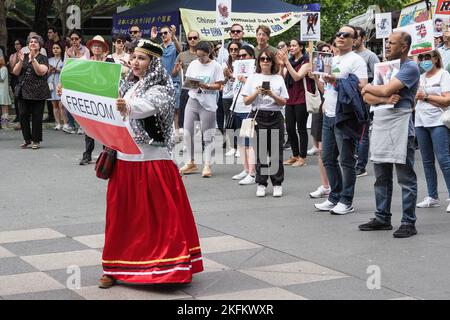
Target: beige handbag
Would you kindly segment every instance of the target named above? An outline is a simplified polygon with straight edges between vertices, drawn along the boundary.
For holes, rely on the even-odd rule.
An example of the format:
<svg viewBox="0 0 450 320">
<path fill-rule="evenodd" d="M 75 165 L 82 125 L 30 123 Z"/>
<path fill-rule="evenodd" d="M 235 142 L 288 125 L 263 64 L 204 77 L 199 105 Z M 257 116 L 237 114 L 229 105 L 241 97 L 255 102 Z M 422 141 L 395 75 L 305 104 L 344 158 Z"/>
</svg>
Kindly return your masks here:
<svg viewBox="0 0 450 320">
<path fill-rule="evenodd" d="M 303 82 L 305 91 L 305 95 L 307 112 L 310 113 L 317 113 L 319 112 L 322 101 L 319 90 L 318 91 L 317 86 L 314 94 L 309 92 L 307 88 L 306 78 L 303 78 Z"/>
<path fill-rule="evenodd" d="M 243 120 L 241 126 L 239 136 L 242 138 L 254 138 L 255 134 L 255 131 L 256 119 L 259 109 L 258 109 L 253 118 L 248 118 Z"/>
</svg>

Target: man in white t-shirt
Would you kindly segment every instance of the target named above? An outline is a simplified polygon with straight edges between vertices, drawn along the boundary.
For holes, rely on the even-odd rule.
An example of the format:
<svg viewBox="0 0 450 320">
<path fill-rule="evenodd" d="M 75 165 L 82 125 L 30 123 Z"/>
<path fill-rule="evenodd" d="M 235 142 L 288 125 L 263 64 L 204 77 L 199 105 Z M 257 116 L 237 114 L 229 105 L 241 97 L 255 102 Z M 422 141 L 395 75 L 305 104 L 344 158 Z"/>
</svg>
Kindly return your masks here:
<svg viewBox="0 0 450 320">
<path fill-rule="evenodd" d="M 342 215 L 354 212 L 353 203 L 354 190 L 356 179 L 356 145 L 357 141 L 352 138 L 345 136 L 341 129 L 335 127 L 336 108 L 338 100 L 338 92 L 336 87 L 339 79 L 346 79 L 350 74 L 354 74 L 359 78 L 360 86 L 366 85 L 368 77 L 367 72 L 367 67 L 364 59 L 352 51 L 353 46 L 357 37 L 357 32 L 355 28 L 351 26 L 343 26 L 336 34 L 336 46 L 340 51 L 340 55 L 333 58 L 332 75 L 324 75 L 325 86 L 324 101 L 323 107 L 324 111 L 322 139 L 322 159 L 330 184 L 331 190 L 328 199 L 324 202 L 319 204 L 315 204 L 315 208 L 321 211 L 328 211 L 332 214 L 338 215 Z"/>
</svg>

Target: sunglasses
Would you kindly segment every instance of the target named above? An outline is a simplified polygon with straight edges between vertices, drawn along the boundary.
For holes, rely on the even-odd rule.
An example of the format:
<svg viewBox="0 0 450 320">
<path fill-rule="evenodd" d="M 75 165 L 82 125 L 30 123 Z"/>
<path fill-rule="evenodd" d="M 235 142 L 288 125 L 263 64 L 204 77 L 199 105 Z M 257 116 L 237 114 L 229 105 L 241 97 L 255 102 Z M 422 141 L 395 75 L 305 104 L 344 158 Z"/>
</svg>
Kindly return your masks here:
<svg viewBox="0 0 450 320">
<path fill-rule="evenodd" d="M 355 37 L 354 36 L 352 33 L 348 32 L 337 32 L 335 35 L 336 38 L 340 38 L 342 37 L 346 39 L 351 37 Z"/>
<path fill-rule="evenodd" d="M 130 33 L 133 34 L 137 34 L 140 32 L 137 30 L 131 30 Z"/>
<path fill-rule="evenodd" d="M 260 57 L 259 60 L 261 62 L 271 62 L 273 61 L 272 58 L 268 57 Z"/>
<path fill-rule="evenodd" d="M 428 55 L 419 55 L 418 58 L 420 60 L 426 60 L 424 61 L 428 60 L 432 60 L 433 56 L 426 54 Z"/>
<path fill-rule="evenodd" d="M 73 39 L 71 36 L 70 40 L 74 41 L 78 41 L 81 39 L 77 37 L 77 38 L 74 37 Z"/>
<path fill-rule="evenodd" d="M 120 39 L 116 40 L 116 43 L 120 44 L 125 43 L 121 40 Z"/>
<path fill-rule="evenodd" d="M 165 35 L 164 36 L 168 34 L 168 31 L 163 31 L 165 32 L 160 32 L 159 35 L 161 36 Z"/>
<path fill-rule="evenodd" d="M 229 48 L 229 51 L 232 52 L 238 52 L 239 50 L 239 48 Z"/>
<path fill-rule="evenodd" d="M 249 54 L 240 54 L 242 55 L 237 55 L 237 58 L 240 59 L 246 58 L 248 55 Z"/>
<path fill-rule="evenodd" d="M 194 37 L 188 37 L 188 40 L 198 40 L 198 37 L 196 36 L 192 36 Z"/>
<path fill-rule="evenodd" d="M 230 33 L 234 34 L 238 34 L 242 32 L 242 30 L 231 30 Z"/>
</svg>

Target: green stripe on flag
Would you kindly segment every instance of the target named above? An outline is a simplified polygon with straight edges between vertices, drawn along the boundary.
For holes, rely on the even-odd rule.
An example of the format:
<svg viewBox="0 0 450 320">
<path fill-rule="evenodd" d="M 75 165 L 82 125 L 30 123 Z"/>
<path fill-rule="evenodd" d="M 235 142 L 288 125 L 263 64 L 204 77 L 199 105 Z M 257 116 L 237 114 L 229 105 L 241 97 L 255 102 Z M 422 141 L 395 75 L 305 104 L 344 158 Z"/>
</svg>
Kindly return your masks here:
<svg viewBox="0 0 450 320">
<path fill-rule="evenodd" d="M 61 84 L 63 88 L 86 93 L 112 98 L 118 98 L 119 83 L 121 70 L 121 65 L 116 63 L 102 62 L 80 59 L 73 59 L 71 58 L 66 61 L 61 74 Z"/>
</svg>

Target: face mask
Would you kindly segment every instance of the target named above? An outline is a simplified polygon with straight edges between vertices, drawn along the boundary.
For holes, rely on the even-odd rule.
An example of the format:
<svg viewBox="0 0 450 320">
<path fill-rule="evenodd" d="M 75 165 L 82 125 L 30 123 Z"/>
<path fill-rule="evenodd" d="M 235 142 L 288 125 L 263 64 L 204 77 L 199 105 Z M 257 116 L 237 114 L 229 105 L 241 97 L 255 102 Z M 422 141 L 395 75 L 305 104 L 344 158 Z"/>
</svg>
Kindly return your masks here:
<svg viewBox="0 0 450 320">
<path fill-rule="evenodd" d="M 426 72 L 428 72 L 432 70 L 433 68 L 433 62 L 429 60 L 425 60 L 427 61 L 423 61 L 420 63 L 420 67 Z"/>
</svg>

